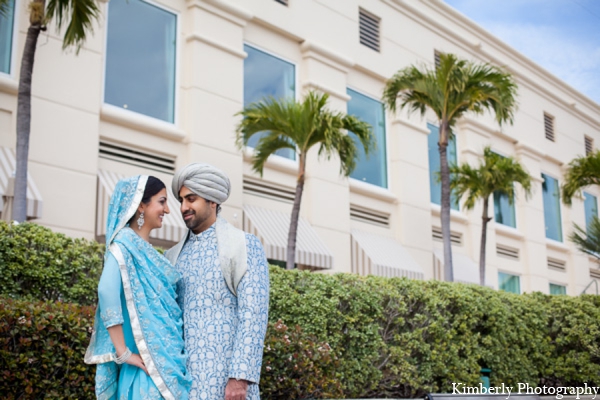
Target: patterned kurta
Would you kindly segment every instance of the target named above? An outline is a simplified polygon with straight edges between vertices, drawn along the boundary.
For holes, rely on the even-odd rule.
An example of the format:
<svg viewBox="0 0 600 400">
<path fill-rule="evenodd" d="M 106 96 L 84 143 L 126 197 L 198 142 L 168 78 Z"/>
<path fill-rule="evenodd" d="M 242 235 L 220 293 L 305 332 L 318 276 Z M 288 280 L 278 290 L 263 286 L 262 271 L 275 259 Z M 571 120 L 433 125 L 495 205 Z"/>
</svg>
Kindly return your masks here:
<svg viewBox="0 0 600 400">
<path fill-rule="evenodd" d="M 246 234 L 247 256 L 247 264 L 248 268 L 237 289 L 238 297 L 234 296 L 227 287 L 220 268 L 214 224 L 211 228 L 197 235 L 192 234 L 184 246 L 177 260 L 176 267 L 183 277 L 178 284 L 178 300 L 183 311 L 185 345 L 188 357 L 187 368 L 193 379 L 192 388 L 189 395 L 189 400 L 224 400 L 225 387 L 229 378 L 243 379 L 252 382 L 248 387 L 247 399 L 259 399 L 259 390 L 258 385 L 261 369 L 264 340 L 266 332 L 268 315 L 269 287 L 268 266 L 263 248 L 259 240 L 254 235 Z"/>
</svg>

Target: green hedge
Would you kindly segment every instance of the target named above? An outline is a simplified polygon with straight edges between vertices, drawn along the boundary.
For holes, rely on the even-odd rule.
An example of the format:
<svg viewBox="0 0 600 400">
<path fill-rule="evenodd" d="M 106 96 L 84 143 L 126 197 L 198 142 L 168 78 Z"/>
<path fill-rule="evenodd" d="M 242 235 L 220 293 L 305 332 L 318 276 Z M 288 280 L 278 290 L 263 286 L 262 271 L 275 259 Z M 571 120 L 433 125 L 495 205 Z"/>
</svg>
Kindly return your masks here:
<svg viewBox="0 0 600 400">
<path fill-rule="evenodd" d="M 102 267 L 103 246 L 95 242 L 82 239 L 73 239 L 61 234 L 53 232 L 49 229 L 32 223 L 23 223 L 15 225 L 0 221 L 0 296 L 34 300 L 61 301 L 87 305 L 95 304 L 97 300 L 97 286 Z"/>
<path fill-rule="evenodd" d="M 449 392 L 454 381 L 477 386 L 481 367 L 492 368 L 491 385 L 527 382 L 532 385 L 565 386 L 600 384 L 600 297 L 587 295 L 578 297 L 550 296 L 539 293 L 516 295 L 471 285 L 358 276 L 343 274 L 330 275 L 286 270 L 272 266 L 270 320 L 265 347 L 261 386 L 264 398 L 418 397 L 427 392 Z M 0 392 L 14 398 L 92 398 L 94 368 L 83 364 L 83 354 L 89 340 L 93 311 L 90 307 L 70 305 L 59 302 L 30 302 L 31 298 L 70 301 L 85 304 L 94 303 L 102 248 L 91 242 L 72 240 L 31 224 L 12 226 L 0 225 Z"/>
</svg>

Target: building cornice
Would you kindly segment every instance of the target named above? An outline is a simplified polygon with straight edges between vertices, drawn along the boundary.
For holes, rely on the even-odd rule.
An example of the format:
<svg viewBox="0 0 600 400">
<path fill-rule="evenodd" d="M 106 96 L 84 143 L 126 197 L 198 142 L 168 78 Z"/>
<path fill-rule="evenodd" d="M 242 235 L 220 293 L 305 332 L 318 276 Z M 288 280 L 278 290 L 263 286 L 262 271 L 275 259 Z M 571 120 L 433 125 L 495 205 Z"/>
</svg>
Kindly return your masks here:
<svg viewBox="0 0 600 400">
<path fill-rule="evenodd" d="M 152 134 L 161 137 L 177 141 L 183 141 L 186 137 L 185 132 L 174 125 L 161 120 L 150 117 L 134 112 L 126 110 L 107 104 L 103 104 L 101 109 L 100 116 L 101 120 L 130 128 L 135 130 Z"/>
<path fill-rule="evenodd" d="M 312 42 L 305 41 L 300 45 L 300 49 L 304 58 L 312 58 L 322 62 L 342 72 L 347 73 L 355 64 L 353 60 L 342 55 L 332 50 Z"/>
<path fill-rule="evenodd" d="M 231 46 L 197 33 L 192 33 L 186 37 L 186 42 L 191 42 L 196 41 L 204 43 L 226 52 L 237 57 L 244 59 L 247 57 L 247 53 L 241 50 L 236 49 Z"/>
<path fill-rule="evenodd" d="M 551 73 L 496 37 L 474 22 L 441 0 L 420 0 L 423 4 L 478 37 L 482 37 L 486 43 L 468 41 L 455 31 L 445 29 L 445 32 L 451 35 L 475 51 L 505 67 L 534 86 L 545 94 L 564 106 L 571 107 L 580 103 L 600 114 L 600 105 Z M 485 44 L 489 45 L 514 61 L 520 66 L 525 68 L 568 93 L 574 99 L 565 99 L 549 91 L 529 78 L 519 71 L 506 65 L 506 63 L 491 55 Z M 423 18 L 424 14 L 404 0 L 388 0 L 399 4 L 403 7 L 408 8 Z M 580 114 L 589 118 L 596 124 L 600 124 L 600 119 L 597 120 L 580 110 L 576 109 Z M 430 22 L 440 27 L 439 23 L 428 17 L 426 22 Z"/>
<path fill-rule="evenodd" d="M 12 94 L 18 94 L 18 85 L 19 87 L 18 81 L 12 78 L 11 76 L 3 74 L 0 73 L 0 92 L 2 92 Z"/>
<path fill-rule="evenodd" d="M 187 0 L 188 8 L 199 8 L 224 18 L 229 21 L 237 25 L 242 27 L 246 26 L 247 22 L 253 19 L 254 15 L 244 8 L 224 0 Z"/>
</svg>

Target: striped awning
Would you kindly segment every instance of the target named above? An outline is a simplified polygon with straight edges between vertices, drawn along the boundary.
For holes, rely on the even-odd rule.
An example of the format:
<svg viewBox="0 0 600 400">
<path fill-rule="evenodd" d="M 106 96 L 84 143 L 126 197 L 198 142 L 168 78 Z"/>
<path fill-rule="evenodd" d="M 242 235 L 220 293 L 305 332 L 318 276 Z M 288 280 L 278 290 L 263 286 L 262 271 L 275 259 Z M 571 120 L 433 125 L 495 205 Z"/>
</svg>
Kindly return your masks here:
<svg viewBox="0 0 600 400">
<path fill-rule="evenodd" d="M 96 236 L 104 236 L 106 232 L 106 223 L 110 198 L 116 186 L 117 182 L 126 176 L 120 174 L 104 170 L 98 170 L 98 176 L 97 191 Z M 165 215 L 163 219 L 163 226 L 159 229 L 155 229 L 151 231 L 150 237 L 156 239 L 172 242 L 177 242 L 189 231 L 184 223 L 180 213 L 180 204 L 169 192 L 167 198 L 167 203 L 171 213 Z M 170 182 L 164 182 L 168 187 L 170 187 Z"/>
<path fill-rule="evenodd" d="M 352 257 L 352 272 L 361 275 L 373 275 L 387 277 L 404 277 L 412 279 L 424 279 L 424 274 L 422 268 L 412 257 L 402 245 L 392 238 L 352 229 L 351 233 Z"/>
<path fill-rule="evenodd" d="M 275 260 L 286 261 L 287 245 L 290 222 L 290 214 L 248 205 L 244 205 L 244 229 L 258 237 L 263 244 L 267 258 Z M 327 247 L 319 237 L 308 221 L 299 217 L 296 246 L 296 263 L 305 266 L 326 269 L 333 268 L 333 256 Z"/>
<path fill-rule="evenodd" d="M 452 258 L 454 281 L 455 282 L 474 284 L 480 285 L 480 279 L 479 266 L 469 257 L 460 253 L 452 252 Z M 440 262 L 443 268 L 444 263 L 443 249 L 434 249 L 434 257 Z M 486 279 L 487 284 L 488 279 Z"/>
<path fill-rule="evenodd" d="M 14 196 L 14 193 L 8 193 L 9 189 L 9 181 L 14 175 L 16 167 L 16 154 L 14 149 L 4 147 L 0 147 L 0 213 L 4 208 L 5 204 L 4 203 L 3 196 Z M 30 174 L 28 172 L 27 183 L 27 209 L 26 213 L 27 219 L 34 219 L 42 217 L 42 207 L 43 203 L 41 195 Z"/>
</svg>

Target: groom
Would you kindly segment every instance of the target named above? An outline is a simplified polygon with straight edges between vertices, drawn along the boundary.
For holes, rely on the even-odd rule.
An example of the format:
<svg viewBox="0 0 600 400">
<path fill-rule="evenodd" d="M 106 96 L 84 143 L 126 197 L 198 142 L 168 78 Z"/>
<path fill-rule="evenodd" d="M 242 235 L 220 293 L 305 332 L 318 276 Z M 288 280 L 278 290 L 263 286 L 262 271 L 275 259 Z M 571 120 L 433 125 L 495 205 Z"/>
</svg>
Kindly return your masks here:
<svg viewBox="0 0 600 400">
<path fill-rule="evenodd" d="M 173 194 L 181 201 L 181 212 L 186 225 L 189 229 L 188 234 L 165 254 L 181 275 L 178 285 L 178 301 L 183 312 L 185 346 L 188 358 L 187 369 L 193 381 L 189 399 L 224 400 L 259 400 L 259 382 L 268 314 L 269 290 L 268 265 L 262 245 L 256 237 L 239 230 L 218 216 L 222 205 L 230 195 L 230 181 L 222 171 L 212 165 L 193 163 L 176 172 L 172 185 Z"/>
</svg>

